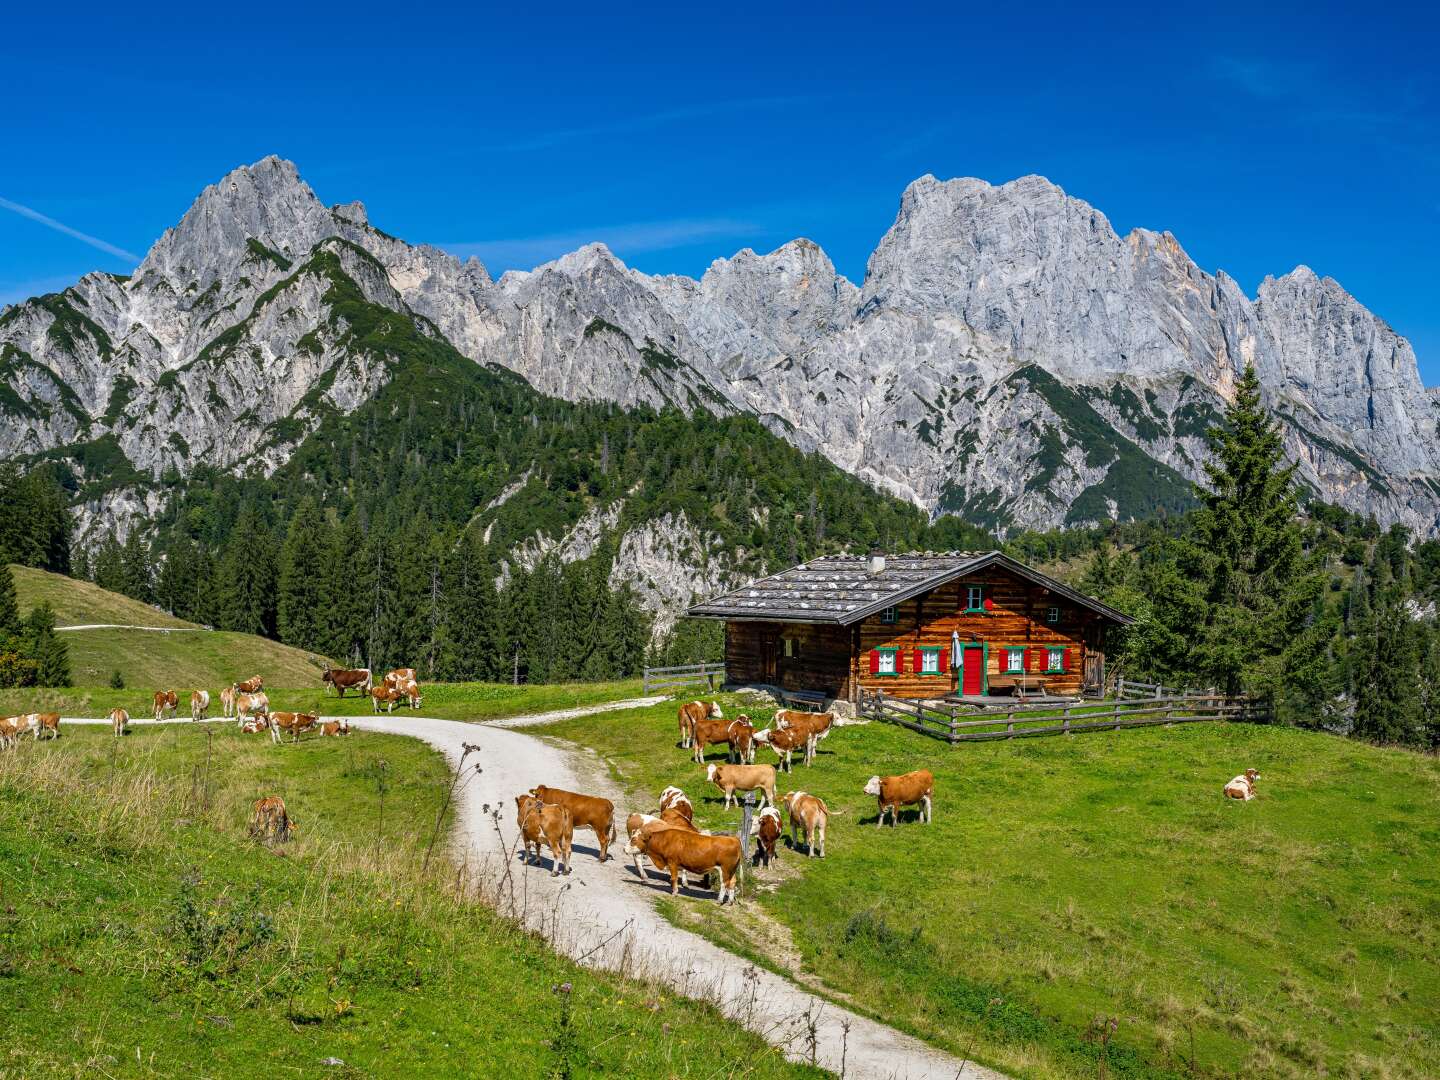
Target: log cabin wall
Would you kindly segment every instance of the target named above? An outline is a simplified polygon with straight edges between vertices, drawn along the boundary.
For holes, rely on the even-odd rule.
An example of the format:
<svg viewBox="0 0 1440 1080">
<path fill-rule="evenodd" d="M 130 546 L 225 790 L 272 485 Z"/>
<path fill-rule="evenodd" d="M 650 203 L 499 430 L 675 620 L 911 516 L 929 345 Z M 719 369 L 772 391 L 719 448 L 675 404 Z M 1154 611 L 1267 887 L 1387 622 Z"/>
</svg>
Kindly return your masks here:
<svg viewBox="0 0 1440 1080">
<path fill-rule="evenodd" d="M 897 605 L 895 624 L 886 624 L 878 613 L 858 623 L 847 694 L 853 698 L 858 685 L 907 698 L 937 697 L 958 692 L 958 671 L 945 670 L 938 675 L 921 675 L 914 670 L 914 650 L 919 647 L 951 649 L 952 633 L 958 632 L 962 645 L 973 642 L 988 645 L 986 671 L 989 679 L 1003 675 L 1007 648 L 1053 646 L 1071 649 L 1068 670 L 1060 674 L 1037 673 L 1050 693 L 1079 694 L 1082 688 L 1087 639 L 1096 640 L 1092 626 L 1100 616 L 1016 575 L 997 567 L 945 584 L 924 595 Z M 870 651 L 885 648 L 895 648 L 899 672 L 891 676 L 870 674 Z M 966 588 L 978 584 L 993 604 L 993 610 L 977 613 L 966 612 Z M 1059 622 L 1047 623 L 1048 608 L 1058 607 Z"/>
<path fill-rule="evenodd" d="M 834 625 L 768 622 L 727 621 L 725 638 L 726 680 L 735 683 L 764 683 L 792 690 L 820 691 L 832 697 L 844 697 L 850 693 L 849 676 L 851 665 L 851 628 Z"/>
</svg>

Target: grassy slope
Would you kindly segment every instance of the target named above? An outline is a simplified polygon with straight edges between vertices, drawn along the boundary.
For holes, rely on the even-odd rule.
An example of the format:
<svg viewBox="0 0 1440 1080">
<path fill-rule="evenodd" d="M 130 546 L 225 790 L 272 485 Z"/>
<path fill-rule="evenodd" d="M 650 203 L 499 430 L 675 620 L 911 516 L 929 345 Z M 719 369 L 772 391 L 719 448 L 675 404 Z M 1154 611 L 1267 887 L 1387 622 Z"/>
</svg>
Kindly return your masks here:
<svg viewBox="0 0 1440 1080">
<path fill-rule="evenodd" d="M 43 602 L 51 603 L 59 625 L 111 624 L 176 628 L 176 633 L 123 629 L 64 631 L 70 657 L 72 681 L 79 686 L 107 686 L 112 672 L 119 670 L 128 688 L 145 691 L 163 688 L 208 688 L 214 691 L 227 682 L 260 672 L 274 685 L 317 685 L 325 660 L 311 653 L 245 633 L 194 631 L 195 624 L 172 617 L 157 609 L 89 583 L 42 571 L 12 565 L 22 614 Z"/>
<path fill-rule="evenodd" d="M 156 608 L 90 583 L 42 570 L 11 564 L 10 569 L 14 577 L 20 610 L 26 612 L 42 603 L 49 603 L 55 612 L 57 625 L 101 623 L 161 627 L 195 627 L 199 625 L 172 616 Z"/>
<path fill-rule="evenodd" d="M 424 684 L 421 715 L 446 719 L 480 721 L 641 697 L 641 680 L 624 680 L 616 682 L 524 685 L 476 683 Z M 150 683 L 117 691 L 104 687 L 85 686 L 58 690 L 0 690 L 0 715 L 37 710 L 58 711 L 67 716 L 104 717 L 113 707 L 124 707 L 136 716 L 150 715 Z M 373 711 L 368 699 L 349 693 L 341 700 L 320 682 L 318 672 L 308 678 L 309 686 L 286 688 L 265 666 L 241 666 L 241 670 L 264 673 L 267 693 L 275 709 L 321 712 L 326 715 L 368 715 Z M 212 698 L 212 714 L 218 715 L 218 698 Z M 176 678 L 167 685 L 187 685 Z M 188 710 L 188 699 L 181 704 L 181 712 Z M 219 685 L 210 683 L 213 696 Z M 396 710 L 398 716 L 409 710 Z"/>
<path fill-rule="evenodd" d="M 823 745 L 817 765 L 780 784 L 816 792 L 837 811 L 824 863 L 783 856 L 779 873 L 760 873 L 760 915 L 690 905 L 669 909 L 724 942 L 781 963 L 780 953 L 757 943 L 768 920 L 787 926 L 807 974 L 849 1001 L 943 1046 L 1026 1076 L 1095 1076 L 1102 1051 L 1090 1030 L 1098 1018 L 1117 1017 L 1119 1026 L 1104 1054 L 1111 1076 L 1317 1075 L 1440 1076 L 1440 826 L 1440 761 L 1292 730 L 1236 725 L 1204 725 L 947 748 L 898 728 L 870 725 L 837 730 Z M 568 720 L 544 730 L 599 749 L 643 806 L 668 782 L 687 787 L 708 825 L 734 825 L 675 742 L 675 707 Z M 874 801 L 860 792 L 867 777 L 925 766 L 938 776 L 935 825 L 876 831 Z M 1262 771 L 1261 796 L 1247 805 L 1221 799 L 1222 783 L 1249 765 Z"/>
<path fill-rule="evenodd" d="M 0 757 L 0 975 L 8 1001 L 0 1038 L 0 1077 L 102 1076 L 544 1076 L 568 1062 L 575 1076 L 818 1076 L 782 1062 L 763 1044 L 720 1020 L 713 1010 L 657 988 L 580 969 L 487 910 L 452 896 L 448 865 L 422 880 L 418 860 L 439 804 L 446 773 L 439 758 L 414 740 L 368 735 L 275 748 L 224 729 L 216 733 L 205 785 L 206 740 L 196 728 L 144 728 L 117 742 L 105 729 L 71 729 L 57 743 L 29 743 Z M 243 832 L 251 799 L 282 793 L 302 828 L 282 858 L 248 842 Z M 555 1048 L 560 1001 L 551 987 L 573 984 L 569 1050 Z M 389 763 L 384 830 L 377 828 L 376 760 Z M 347 1062 L 345 1068 L 321 1066 L 331 1055 Z"/>
</svg>

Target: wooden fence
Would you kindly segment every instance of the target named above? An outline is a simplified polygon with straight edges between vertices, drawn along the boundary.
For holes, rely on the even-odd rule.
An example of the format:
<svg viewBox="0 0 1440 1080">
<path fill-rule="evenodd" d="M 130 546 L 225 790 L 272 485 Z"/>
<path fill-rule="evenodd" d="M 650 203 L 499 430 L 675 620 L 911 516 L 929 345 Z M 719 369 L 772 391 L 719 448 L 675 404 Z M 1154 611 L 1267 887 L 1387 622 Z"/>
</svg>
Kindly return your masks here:
<svg viewBox="0 0 1440 1080">
<path fill-rule="evenodd" d="M 951 743 L 1043 736 L 1208 721 L 1270 722 L 1271 712 L 1268 702 L 1257 698 L 1199 694 L 1063 704 L 1012 705 L 1004 711 L 992 710 L 977 714 L 956 706 L 936 706 L 888 696 L 882 691 L 862 689 L 858 710 L 861 716 L 896 724 Z"/>
<path fill-rule="evenodd" d="M 693 686 L 705 688 L 712 692 L 725 681 L 725 666 L 723 662 L 707 662 L 696 664 L 654 668 L 647 667 L 643 669 L 643 693 L 648 694 L 656 690 L 667 690 Z"/>
<path fill-rule="evenodd" d="M 1121 678 L 1116 683 L 1116 696 L 1123 699 L 1150 699 L 1172 697 L 1188 697 L 1213 695 L 1217 692 L 1215 687 L 1205 688 L 1170 688 L 1157 683 L 1147 683 Z"/>
</svg>

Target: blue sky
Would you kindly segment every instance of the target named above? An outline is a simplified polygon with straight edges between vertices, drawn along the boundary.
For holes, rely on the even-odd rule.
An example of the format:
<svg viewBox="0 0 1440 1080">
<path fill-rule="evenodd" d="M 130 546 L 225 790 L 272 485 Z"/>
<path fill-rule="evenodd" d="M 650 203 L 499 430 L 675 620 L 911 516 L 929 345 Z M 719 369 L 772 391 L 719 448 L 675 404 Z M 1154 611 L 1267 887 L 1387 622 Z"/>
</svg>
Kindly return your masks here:
<svg viewBox="0 0 1440 1080">
<path fill-rule="evenodd" d="M 362 200 L 385 231 L 479 256 L 494 270 L 529 266 L 596 238 L 643 271 L 700 274 L 711 260 L 747 246 L 766 251 L 798 235 L 812 238 L 857 282 L 908 181 L 926 173 L 1001 181 L 1039 172 L 1105 212 L 1118 229 L 1170 229 L 1202 268 L 1228 270 L 1252 295 L 1261 278 L 1305 264 L 1336 279 L 1414 342 L 1426 383 L 1440 384 L 1440 317 L 1434 260 L 1440 247 L 1440 16 L 1367 7 L 1111 7 L 1019 5 L 742 6 L 685 12 L 682 5 L 503 9 L 347 5 L 327 12 L 298 5 L 23 7 L 8 12 L 0 47 L 6 126 L 0 161 L 0 302 L 60 288 L 91 268 L 125 272 L 207 183 L 270 152 L 291 158 L 325 202 Z"/>
</svg>

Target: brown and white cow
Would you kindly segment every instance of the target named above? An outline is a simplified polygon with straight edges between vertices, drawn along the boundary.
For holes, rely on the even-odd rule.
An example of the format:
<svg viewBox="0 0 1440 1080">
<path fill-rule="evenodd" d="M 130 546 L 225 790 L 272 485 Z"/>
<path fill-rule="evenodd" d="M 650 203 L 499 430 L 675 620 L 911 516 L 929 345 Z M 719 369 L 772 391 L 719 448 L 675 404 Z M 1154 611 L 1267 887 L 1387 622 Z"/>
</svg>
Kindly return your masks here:
<svg viewBox="0 0 1440 1080">
<path fill-rule="evenodd" d="M 720 903 L 736 899 L 736 873 L 743 854 L 740 840 L 736 836 L 724 835 L 717 836 L 691 832 L 676 828 L 660 828 L 650 832 L 642 828 L 632 836 L 625 849 L 628 854 L 645 856 L 670 877 L 672 895 L 678 894 L 680 874 L 685 871 L 697 875 L 718 871 L 719 877 L 717 899 Z"/>
<path fill-rule="evenodd" d="M 691 748 L 693 740 L 693 732 L 695 724 L 704 719 L 723 719 L 723 713 L 717 701 L 706 703 L 699 700 L 682 704 L 678 709 L 678 722 L 680 737 L 680 747 Z"/>
<path fill-rule="evenodd" d="M 293 741 L 298 741 L 300 734 L 318 727 L 318 716 L 311 714 L 281 711 L 268 713 L 273 744 L 279 744 L 283 734 L 290 734 Z"/>
<path fill-rule="evenodd" d="M 347 719 L 342 718 L 338 720 L 326 722 L 321 726 L 320 733 L 321 737 L 338 737 L 348 735 L 350 730 Z"/>
<path fill-rule="evenodd" d="M 26 716 L 37 742 L 42 738 L 54 739 L 59 737 L 60 714 L 56 713 L 33 713 Z"/>
<path fill-rule="evenodd" d="M 421 707 L 422 699 L 418 683 L 413 678 L 397 683 L 392 690 L 408 703 L 411 708 L 417 710 Z"/>
<path fill-rule="evenodd" d="M 242 720 L 238 729 L 245 734 L 256 734 L 270 729 L 271 725 L 268 714 L 260 713 Z"/>
<path fill-rule="evenodd" d="M 255 840 L 270 843 L 285 842 L 289 840 L 293 832 L 298 831 L 298 823 L 289 816 L 283 799 L 278 796 L 270 796 L 259 799 L 253 804 L 249 835 Z"/>
<path fill-rule="evenodd" d="M 570 811 L 574 828 L 589 827 L 595 834 L 599 848 L 599 861 L 604 862 L 608 856 L 608 845 L 615 840 L 614 805 L 610 800 L 540 785 L 529 792 L 547 805 L 562 805 Z"/>
<path fill-rule="evenodd" d="M 237 693 L 235 697 L 235 713 L 237 720 L 237 727 L 243 727 L 252 716 L 266 716 L 269 712 L 269 700 L 267 695 L 262 692 L 254 693 Z"/>
<path fill-rule="evenodd" d="M 634 848 L 634 835 L 641 830 L 654 831 L 658 829 L 673 828 L 694 833 L 700 832 L 692 823 L 679 814 L 673 808 L 662 812 L 660 816 L 644 813 L 632 813 L 626 818 L 626 834 L 630 841 L 624 849 L 632 858 L 637 876 L 643 881 L 646 877 L 641 861 L 641 856 Z M 687 874 L 685 883 L 689 886 L 690 882 Z M 657 869 L 662 869 L 657 863 Z"/>
<path fill-rule="evenodd" d="M 924 769 L 897 776 L 872 776 L 864 787 L 864 793 L 877 797 L 879 806 L 878 828 L 882 824 L 887 811 L 892 815 L 892 826 L 898 825 L 898 809 L 903 806 L 920 804 L 920 821 L 929 824 L 933 815 L 932 801 L 934 788 L 934 777 L 930 771 Z"/>
<path fill-rule="evenodd" d="M 771 765 L 712 764 L 707 767 L 707 779 L 725 793 L 725 807 L 729 809 L 738 791 L 760 791 L 766 805 L 773 805 L 775 801 L 776 769 Z"/>
<path fill-rule="evenodd" d="M 711 745 L 724 743 L 727 747 L 727 761 L 743 760 L 746 753 L 753 759 L 753 741 L 754 729 L 747 717 L 742 715 L 734 720 L 716 719 L 700 719 L 692 726 L 692 759 L 698 764 L 703 764 L 706 749 Z"/>
<path fill-rule="evenodd" d="M 776 847 L 777 842 L 783 831 L 780 814 L 777 808 L 770 806 L 762 808 L 752 821 L 751 833 L 756 839 L 753 861 L 768 868 L 771 861 L 778 858 Z"/>
<path fill-rule="evenodd" d="M 235 717 L 235 702 L 237 695 L 236 687 L 233 685 L 223 688 L 220 692 L 220 697 L 223 718 L 227 719 Z"/>
<path fill-rule="evenodd" d="M 124 735 L 128 726 L 130 719 L 128 712 L 122 708 L 117 707 L 111 710 L 109 717 L 112 724 L 114 735 L 118 737 Z"/>
<path fill-rule="evenodd" d="M 789 728 L 778 728 L 773 727 L 754 732 L 753 743 L 769 746 L 777 756 L 777 763 L 784 771 L 789 772 L 793 770 L 792 756 L 794 751 L 798 749 L 803 753 L 809 749 L 809 736 L 806 731 Z"/>
<path fill-rule="evenodd" d="M 660 793 L 658 805 L 662 815 L 672 810 L 683 816 L 686 821 L 693 823 L 694 812 L 692 803 L 681 788 L 672 785 L 667 787 Z"/>
<path fill-rule="evenodd" d="M 158 722 L 165 718 L 167 713 L 173 718 L 178 704 L 177 692 L 173 690 L 155 691 L 153 702 L 154 706 L 154 719 Z"/>
<path fill-rule="evenodd" d="M 192 722 L 198 722 L 206 719 L 210 702 L 210 696 L 207 690 L 194 690 L 191 695 L 190 702 Z"/>
<path fill-rule="evenodd" d="M 830 812 L 824 801 L 803 791 L 786 793 L 782 800 L 789 819 L 791 843 L 792 850 L 797 846 L 797 827 L 804 832 L 808 857 L 825 857 L 825 840 Z"/>
<path fill-rule="evenodd" d="M 384 676 L 383 681 L 386 685 L 396 688 L 402 687 L 404 683 L 416 682 L 418 678 L 416 669 L 409 667 L 393 669 Z"/>
<path fill-rule="evenodd" d="M 568 808 L 558 804 L 547 804 L 532 795 L 523 794 L 516 797 L 517 821 L 524 847 L 524 860 L 531 863 L 531 850 L 533 846 L 533 863 L 539 864 L 542 838 L 552 855 L 552 876 L 569 875 L 573 834 L 573 818 Z"/>
<path fill-rule="evenodd" d="M 263 687 L 263 678 L 259 675 L 255 675 L 248 679 L 234 684 L 237 693 L 254 694 L 260 692 Z"/>
<path fill-rule="evenodd" d="M 8 717 L 0 717 L 0 749 L 7 749 L 15 745 L 28 728 L 24 716 L 10 716 Z"/>
<path fill-rule="evenodd" d="M 378 713 L 383 705 L 387 712 L 393 712 L 394 707 L 403 699 L 402 693 L 396 689 L 382 684 L 368 688 L 368 694 L 371 698 L 373 711 Z"/>
<path fill-rule="evenodd" d="M 322 674 L 322 681 L 331 684 L 337 692 L 337 696 L 343 698 L 346 689 L 356 689 L 362 693 L 368 693 L 373 686 L 371 670 L 367 668 L 351 669 L 334 669 L 327 667 Z"/>
<path fill-rule="evenodd" d="M 1245 770 L 1245 773 L 1232 779 L 1223 789 L 1223 794 L 1226 798 L 1245 801 L 1249 801 L 1256 796 L 1255 783 L 1261 776 L 1254 768 Z"/>
<path fill-rule="evenodd" d="M 780 710 L 775 714 L 773 726 L 777 729 L 794 731 L 805 735 L 805 745 L 804 764 L 808 766 L 813 764 L 819 741 L 826 737 L 834 725 L 835 717 L 830 713 L 812 713 L 795 710 Z"/>
</svg>

